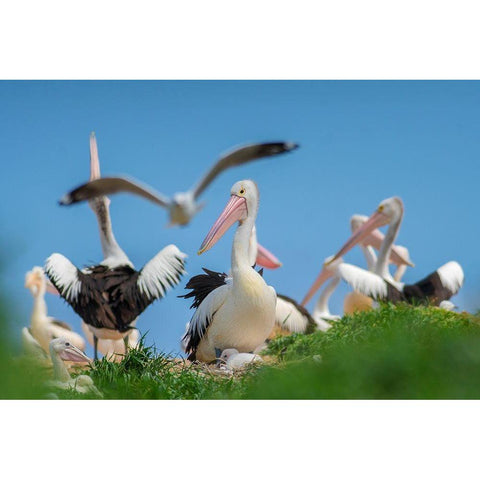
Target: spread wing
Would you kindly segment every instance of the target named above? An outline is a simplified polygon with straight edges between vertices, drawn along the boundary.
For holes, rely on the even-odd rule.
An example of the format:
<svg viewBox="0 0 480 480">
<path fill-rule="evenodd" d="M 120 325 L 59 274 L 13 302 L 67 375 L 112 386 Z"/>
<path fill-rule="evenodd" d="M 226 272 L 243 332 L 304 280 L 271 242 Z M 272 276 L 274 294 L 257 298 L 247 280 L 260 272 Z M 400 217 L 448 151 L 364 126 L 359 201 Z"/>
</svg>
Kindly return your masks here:
<svg viewBox="0 0 480 480">
<path fill-rule="evenodd" d="M 448 300 L 459 291 L 463 284 L 464 278 L 464 273 L 462 267 L 456 262 L 452 261 L 445 264 L 423 279 L 414 284 L 404 286 L 404 292 L 405 296 L 408 301 L 416 300 L 423 301 L 427 300 L 432 301 L 435 305 L 439 305 L 443 300 Z"/>
<path fill-rule="evenodd" d="M 223 155 L 213 166 L 202 179 L 193 189 L 193 194 L 194 198 L 198 197 L 218 175 L 228 168 L 241 165 L 261 158 L 277 155 L 283 153 L 288 152 L 298 147 L 297 144 L 289 142 L 273 142 L 269 143 L 256 143 L 237 148 Z"/>
<path fill-rule="evenodd" d="M 143 184 L 136 180 L 123 177 L 103 177 L 86 182 L 63 196 L 59 202 L 62 205 L 69 205 L 80 202 L 89 200 L 97 197 L 119 193 L 131 193 L 142 197 L 154 203 L 163 207 L 169 207 L 170 201 L 167 197 L 153 189 L 147 185 Z"/>
</svg>

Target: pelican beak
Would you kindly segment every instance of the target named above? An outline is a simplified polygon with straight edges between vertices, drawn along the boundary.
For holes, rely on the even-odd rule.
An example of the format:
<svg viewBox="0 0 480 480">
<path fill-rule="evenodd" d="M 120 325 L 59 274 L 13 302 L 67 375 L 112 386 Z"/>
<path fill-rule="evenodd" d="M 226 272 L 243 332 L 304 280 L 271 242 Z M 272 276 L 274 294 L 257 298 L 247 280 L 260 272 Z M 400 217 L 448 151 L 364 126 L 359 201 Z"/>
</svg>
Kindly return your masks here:
<svg viewBox="0 0 480 480">
<path fill-rule="evenodd" d="M 93 131 L 90 136 L 90 181 L 100 178 L 100 170 L 97 145 L 95 134 Z"/>
<path fill-rule="evenodd" d="M 61 351 L 60 357 L 64 360 L 70 361 L 73 362 L 85 362 L 90 363 L 91 359 L 87 356 L 79 349 L 73 345 L 69 345 L 62 353 Z"/>
<path fill-rule="evenodd" d="M 313 284 L 304 298 L 301 303 L 302 307 L 306 305 L 321 286 L 331 277 L 332 277 L 333 273 L 330 269 L 325 268 L 326 264 L 325 263 L 324 267 Z"/>
<path fill-rule="evenodd" d="M 281 267 L 282 263 L 269 251 L 265 248 L 259 244 L 257 244 L 257 251 L 256 264 L 262 267 L 271 269 L 275 269 Z"/>
<path fill-rule="evenodd" d="M 339 258 L 343 256 L 357 244 L 363 242 L 373 230 L 389 223 L 388 216 L 381 212 L 376 211 L 364 224 L 355 231 L 349 239 L 329 262 L 325 265 L 329 265 Z"/>
<path fill-rule="evenodd" d="M 198 252 L 199 255 L 208 250 L 219 240 L 232 225 L 238 221 L 245 219 L 245 218 L 248 213 L 246 201 L 245 197 L 240 197 L 236 195 L 232 195 L 225 208 L 206 236 Z"/>
<path fill-rule="evenodd" d="M 56 288 L 51 281 L 47 278 L 46 281 L 46 291 L 51 294 L 56 295 L 60 295 L 59 291 Z"/>
</svg>

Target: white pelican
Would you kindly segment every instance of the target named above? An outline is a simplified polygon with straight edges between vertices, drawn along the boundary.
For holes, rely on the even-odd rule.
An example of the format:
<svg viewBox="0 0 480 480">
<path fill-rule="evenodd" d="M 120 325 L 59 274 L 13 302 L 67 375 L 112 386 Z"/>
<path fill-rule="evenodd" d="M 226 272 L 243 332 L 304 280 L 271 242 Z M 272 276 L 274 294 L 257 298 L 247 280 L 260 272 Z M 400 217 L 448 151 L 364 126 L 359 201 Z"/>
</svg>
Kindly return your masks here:
<svg viewBox="0 0 480 480">
<path fill-rule="evenodd" d="M 378 229 L 374 229 L 359 245 L 363 252 L 367 263 L 367 270 L 374 272 L 377 261 L 377 257 L 374 248 L 379 251 L 385 235 Z M 369 297 L 357 291 L 352 291 L 345 295 L 343 309 L 345 314 L 352 314 L 359 311 L 369 310 L 373 308 L 373 300 Z M 394 250 L 392 250 L 389 258 L 389 262 L 397 266 L 394 275 L 395 281 L 400 281 L 406 270 L 407 266 L 414 266 L 410 259 L 408 248 L 400 245 L 396 245 Z M 356 214 L 350 218 L 351 233 L 353 233 L 359 228 L 368 220 L 368 216 Z M 397 255 L 397 252 L 402 255 Z"/>
<path fill-rule="evenodd" d="M 85 350 L 85 341 L 79 334 L 75 333 L 68 324 L 47 315 L 47 307 L 45 299 L 45 295 L 47 288 L 47 281 L 42 268 L 37 266 L 30 271 L 26 273 L 25 282 L 25 287 L 29 289 L 33 297 L 34 301 L 30 327 L 22 330 L 22 340 L 24 348 L 28 353 L 41 356 L 35 346 L 36 341 L 45 353 L 49 351 L 49 344 L 52 339 L 58 337 L 65 337 L 74 345 L 81 350 Z"/>
<path fill-rule="evenodd" d="M 269 338 L 279 333 L 286 334 L 293 332 L 308 333 L 314 328 L 325 331 L 331 327 L 330 321 L 339 320 L 340 316 L 331 314 L 328 305 L 328 301 L 340 282 L 341 277 L 337 273 L 336 267 L 322 269 L 322 285 L 328 278 L 333 277 L 331 281 L 320 294 L 311 316 L 305 307 L 311 297 L 305 298 L 300 305 L 291 298 L 277 294 L 276 323 L 283 331 L 274 330 Z M 372 246 L 379 248 L 384 236 L 379 230 L 375 230 L 365 237 L 360 245 L 365 256 L 369 269 L 374 269 L 376 262 L 376 256 Z M 348 294 L 345 299 L 344 306 L 345 313 L 372 308 L 372 299 L 355 291 Z M 390 256 L 390 261 L 399 265 L 404 265 L 407 261 L 404 256 L 406 249 L 396 245 Z M 354 231 L 369 218 L 358 215 L 354 215 L 351 220 L 351 226 Z"/>
<path fill-rule="evenodd" d="M 217 364 L 221 366 L 222 364 L 225 365 L 226 369 L 232 371 L 244 368 L 246 365 L 254 363 L 261 363 L 263 362 L 262 358 L 258 355 L 251 353 L 240 353 L 237 349 L 233 348 L 229 348 L 224 350 L 221 354 L 218 360 Z"/>
<path fill-rule="evenodd" d="M 186 288 L 193 288 L 194 301 L 192 307 L 196 309 L 183 340 L 189 360 L 199 360 L 205 362 L 214 361 L 226 348 L 235 348 L 242 352 L 251 352 L 265 340 L 273 328 L 275 316 L 276 294 L 274 289 L 266 284 L 261 275 L 252 268 L 249 257 L 249 244 L 259 205 L 259 195 L 257 185 L 252 180 L 243 180 L 234 184 L 231 190 L 231 197 L 225 208 L 205 238 L 198 253 L 200 254 L 211 248 L 234 223 L 239 222 L 234 237 L 231 260 L 231 277 L 213 272 L 207 271 L 207 275 L 192 278 Z"/>
<path fill-rule="evenodd" d="M 341 275 L 345 281 L 364 294 L 376 299 L 388 301 L 394 303 L 405 301 L 409 303 L 426 302 L 436 305 L 456 294 L 463 284 L 464 276 L 461 266 L 455 261 L 448 262 L 426 277 L 413 285 L 408 285 L 395 281 L 388 270 L 388 262 L 392 249 L 396 248 L 393 244 L 397 235 L 403 216 L 404 209 L 402 200 L 398 197 L 393 197 L 382 201 L 375 212 L 350 238 L 331 261 L 334 262 L 365 238 L 369 233 L 375 229 L 388 224 L 389 226 L 381 247 L 373 274 L 356 267 L 356 272 L 350 271 L 348 276 Z M 310 293 L 320 287 L 321 282 L 319 277 L 312 287 Z M 396 251 L 400 256 L 402 252 Z"/>
<path fill-rule="evenodd" d="M 104 177 L 86 183 L 64 195 L 60 201 L 60 205 L 68 205 L 93 198 L 98 196 L 126 192 L 141 196 L 168 210 L 170 219 L 170 226 L 177 225 L 187 225 L 195 215 L 204 205 L 198 203 L 198 198 L 213 180 L 226 169 L 244 164 L 255 160 L 288 152 L 298 147 L 296 143 L 286 142 L 273 142 L 271 143 L 257 143 L 235 148 L 231 151 L 224 154 L 220 158 L 197 184 L 187 192 L 177 193 L 170 198 L 135 180 L 124 177 Z"/>
<path fill-rule="evenodd" d="M 84 375 L 80 375 L 74 378 L 71 377 L 63 361 L 65 360 L 73 362 L 85 362 L 90 363 L 91 361 L 85 354 L 69 342 L 67 339 L 61 337 L 52 340 L 49 345 L 49 349 L 54 371 L 54 380 L 48 381 L 46 385 L 60 389 L 73 389 L 80 393 L 92 393 L 98 396 L 102 396 L 96 388 L 91 377 Z"/>
<path fill-rule="evenodd" d="M 90 205 L 96 214 L 99 226 L 104 261 L 99 264 L 80 270 L 61 254 L 55 252 L 46 261 L 45 270 L 52 283 L 62 296 L 80 316 L 92 332 L 95 356 L 97 360 L 98 339 L 128 342 L 128 336 L 134 327 L 134 320 L 154 301 L 163 297 L 168 289 L 178 284 L 181 277 L 185 272 L 184 265 L 186 256 L 173 244 L 164 248 L 139 271 L 135 270 L 133 264 L 118 244 L 113 234 L 108 207 L 108 198 L 102 197 L 92 200 Z M 98 154 L 94 134 L 91 138 L 91 174 L 99 176 Z"/>
</svg>

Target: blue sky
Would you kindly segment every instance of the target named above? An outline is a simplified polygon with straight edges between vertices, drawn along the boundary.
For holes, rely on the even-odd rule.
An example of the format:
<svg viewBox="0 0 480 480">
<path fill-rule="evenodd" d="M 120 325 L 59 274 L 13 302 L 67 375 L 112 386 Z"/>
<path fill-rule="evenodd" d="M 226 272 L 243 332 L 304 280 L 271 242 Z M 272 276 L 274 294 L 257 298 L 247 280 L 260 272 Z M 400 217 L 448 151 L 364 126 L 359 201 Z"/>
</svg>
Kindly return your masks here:
<svg viewBox="0 0 480 480">
<path fill-rule="evenodd" d="M 225 173 L 202 195 L 207 207 L 185 228 L 167 229 L 167 212 L 139 198 L 123 195 L 112 197 L 111 212 L 115 236 L 138 269 L 168 243 L 174 243 L 188 255 L 187 276 L 166 298 L 147 308 L 137 325 L 161 351 L 177 353 L 184 326 L 191 316 L 188 300 L 177 299 L 189 277 L 200 272 L 202 266 L 228 272 L 233 229 L 211 250 L 199 257 L 195 252 L 228 199 L 230 187 L 237 179 L 252 178 L 259 184 L 261 200 L 257 225 L 259 240 L 283 261 L 283 268 L 265 273 L 266 279 L 277 291 L 301 300 L 318 272 L 325 257 L 335 252 L 349 235 L 349 219 L 352 213 L 371 214 L 382 199 L 397 194 L 405 201 L 405 216 L 397 242 L 407 246 L 416 267 L 407 271 L 404 281 L 415 282 L 449 260 L 458 260 L 465 270 L 466 285 L 453 300 L 464 310 L 480 309 L 480 263 L 478 251 L 480 232 L 477 209 L 480 148 L 480 82 L 314 81 L 194 81 L 22 82 L 0 81 L 0 114 L 2 163 L 0 217 L 2 224 L 1 242 L 5 291 L 12 304 L 12 337 L 18 341 L 21 327 L 28 324 L 33 300 L 23 285 L 25 272 L 55 251 L 64 254 L 80 267 L 102 260 L 95 216 L 86 204 L 67 208 L 56 205 L 64 192 L 89 178 L 89 132 L 96 131 L 102 175 L 126 173 L 144 181 L 167 195 L 190 188 L 223 151 L 245 142 L 287 140 L 299 142 L 301 148 L 288 155 L 257 162 Z M 48 296 L 49 314 L 71 323 L 79 331 L 80 319 L 61 299 Z M 340 287 L 330 301 L 331 312 L 339 314 L 347 287 Z M 363 265 L 360 251 L 352 251 L 345 260 Z"/>
</svg>

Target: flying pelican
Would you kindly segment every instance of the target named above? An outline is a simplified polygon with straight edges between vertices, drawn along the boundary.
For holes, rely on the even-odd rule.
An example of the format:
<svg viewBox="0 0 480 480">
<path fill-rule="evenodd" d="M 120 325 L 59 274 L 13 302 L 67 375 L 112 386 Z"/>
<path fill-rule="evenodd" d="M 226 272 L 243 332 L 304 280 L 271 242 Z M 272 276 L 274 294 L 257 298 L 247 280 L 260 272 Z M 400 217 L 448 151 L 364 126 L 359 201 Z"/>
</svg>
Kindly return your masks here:
<svg viewBox="0 0 480 480">
<path fill-rule="evenodd" d="M 73 389 L 80 393 L 92 393 L 98 396 L 102 396 L 95 386 L 91 377 L 84 375 L 80 375 L 74 378 L 71 377 L 63 361 L 64 360 L 75 362 L 85 362 L 90 363 L 91 361 L 83 352 L 70 343 L 67 339 L 62 337 L 51 340 L 49 345 L 49 349 L 54 371 L 54 379 L 46 383 L 50 386 L 59 389 Z"/>
<path fill-rule="evenodd" d="M 389 226 L 380 250 L 374 272 L 370 272 L 354 267 L 357 271 L 350 271 L 345 277 L 342 273 L 342 278 L 362 293 L 373 298 L 397 303 L 404 300 L 409 303 L 428 302 L 438 306 L 443 300 L 447 300 L 457 293 L 463 284 L 464 274 L 460 265 L 456 261 L 451 261 L 441 266 L 437 270 L 415 284 L 409 285 L 395 281 L 388 270 L 388 258 L 395 247 L 393 243 L 398 233 L 404 212 L 403 201 L 398 197 L 392 197 L 382 201 L 372 216 L 356 231 L 339 251 L 330 261 L 334 262 L 356 245 L 373 230 L 385 225 Z M 310 294 L 320 287 L 322 283 L 318 277 L 308 294 Z"/>
<path fill-rule="evenodd" d="M 186 192 L 177 193 L 170 198 L 156 191 L 147 185 L 125 177 L 109 177 L 99 178 L 84 184 L 64 195 L 60 201 L 60 205 L 67 205 L 91 199 L 98 196 L 126 192 L 141 196 L 162 207 L 166 208 L 169 212 L 170 221 L 169 226 L 178 225 L 187 225 L 195 215 L 205 206 L 197 202 L 198 198 L 214 179 L 226 169 L 266 157 L 273 156 L 294 150 L 299 145 L 289 142 L 273 142 L 271 143 L 257 143 L 235 148 L 221 156 L 197 185 Z"/>
<path fill-rule="evenodd" d="M 127 344 L 129 335 L 134 327 L 134 321 L 152 302 L 163 297 L 168 289 L 178 284 L 181 276 L 185 273 L 184 266 L 186 256 L 173 243 L 164 248 L 139 271 L 135 270 L 133 264 L 118 244 L 113 234 L 108 207 L 108 198 L 102 197 L 94 200 L 90 205 L 96 214 L 99 225 L 104 260 L 99 264 L 80 270 L 61 254 L 55 252 L 46 261 L 45 270 L 51 281 L 60 294 L 80 316 L 92 332 L 95 356 L 97 360 L 98 339 L 115 341 L 122 340 Z M 91 135 L 91 170 L 94 175 L 100 175 L 95 137 Z"/>
<path fill-rule="evenodd" d="M 65 337 L 74 345 L 81 350 L 85 350 L 85 341 L 79 334 L 75 333 L 68 324 L 47 315 L 47 305 L 45 299 L 45 295 L 47 288 L 47 281 L 42 268 L 37 266 L 30 271 L 26 273 L 25 282 L 25 288 L 29 289 L 33 297 L 34 301 L 30 327 L 25 327 L 22 331 L 22 340 L 24 348 L 26 351 L 37 356 L 41 355 L 35 347 L 36 342 L 44 352 L 49 352 L 49 344 L 52 339 L 58 337 Z"/>
<path fill-rule="evenodd" d="M 231 277 L 206 270 L 208 275 L 193 277 L 186 287 L 193 290 L 194 301 L 192 305 L 196 310 L 182 341 L 189 359 L 207 362 L 214 361 L 226 348 L 235 348 L 242 352 L 251 352 L 265 340 L 273 328 L 275 317 L 276 294 L 274 289 L 266 284 L 263 278 L 251 265 L 249 255 L 249 244 L 259 205 L 259 193 L 256 184 L 250 180 L 235 182 L 231 190 L 231 197 L 225 208 L 205 238 L 198 253 L 200 254 L 210 249 L 234 223 L 238 223 L 233 242 L 231 262 Z"/>
</svg>

